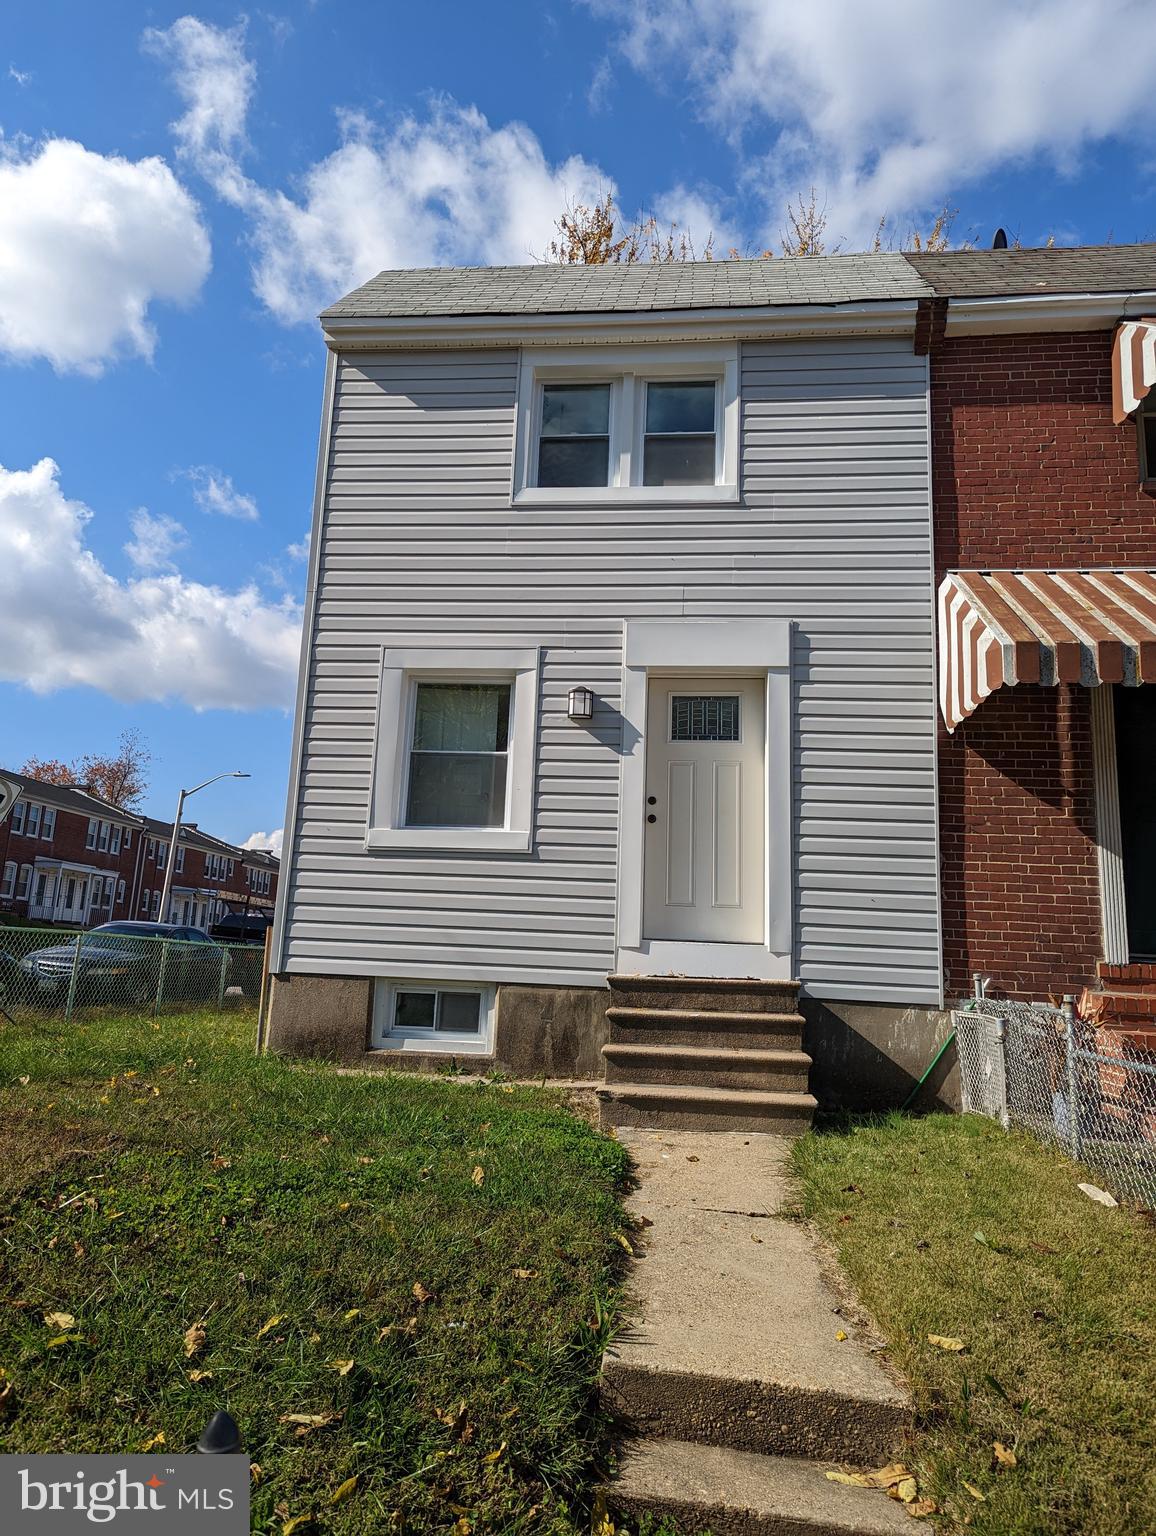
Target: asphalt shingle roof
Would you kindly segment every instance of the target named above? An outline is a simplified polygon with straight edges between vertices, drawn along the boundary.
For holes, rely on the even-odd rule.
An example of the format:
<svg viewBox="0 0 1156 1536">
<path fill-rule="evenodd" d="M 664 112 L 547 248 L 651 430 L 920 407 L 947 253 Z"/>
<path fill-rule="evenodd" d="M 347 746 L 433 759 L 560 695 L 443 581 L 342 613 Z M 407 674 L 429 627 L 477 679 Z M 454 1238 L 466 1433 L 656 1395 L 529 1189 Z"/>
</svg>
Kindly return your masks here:
<svg viewBox="0 0 1156 1536">
<path fill-rule="evenodd" d="M 383 272 L 324 311 L 322 320 L 484 315 L 558 314 L 653 311 L 837 303 L 920 298 L 931 291 L 899 253 L 869 255 L 651 264 L 564 265 L 545 263 L 524 266 L 479 268 L 454 267 Z"/>
<path fill-rule="evenodd" d="M 963 250 L 934 253 L 906 253 L 907 261 L 932 288 L 937 296 L 962 298 L 1057 293 L 1110 292 L 1156 289 L 1156 243 L 1130 245 L 990 250 Z"/>
<path fill-rule="evenodd" d="M 51 784 L 5 768 L 0 768 L 0 775 L 15 782 L 20 786 L 23 798 L 79 813 L 86 816 L 118 821 L 135 827 L 143 825 L 143 818 L 138 814 L 113 805 L 80 788 Z"/>
<path fill-rule="evenodd" d="M 495 315 L 614 313 L 798 305 L 827 305 L 939 296 L 956 298 L 1055 293 L 1130 291 L 1156 287 L 1156 244 L 1112 246 L 872 254 L 660 264 L 559 265 L 547 263 L 507 267 L 455 267 L 384 271 L 324 311 L 321 321 Z"/>
</svg>

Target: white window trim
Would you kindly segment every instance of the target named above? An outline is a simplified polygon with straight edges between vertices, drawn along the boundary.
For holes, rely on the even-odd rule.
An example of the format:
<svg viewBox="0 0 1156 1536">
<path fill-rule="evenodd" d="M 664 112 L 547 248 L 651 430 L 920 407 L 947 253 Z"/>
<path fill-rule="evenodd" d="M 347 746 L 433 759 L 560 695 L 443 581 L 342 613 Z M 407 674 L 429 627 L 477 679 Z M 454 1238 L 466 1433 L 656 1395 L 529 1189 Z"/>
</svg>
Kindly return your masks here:
<svg viewBox="0 0 1156 1536">
<path fill-rule="evenodd" d="M 644 504 L 673 505 L 702 505 L 739 502 L 739 445 L 740 427 L 738 343 L 585 348 L 523 349 L 520 355 L 512 503 L 517 506 L 583 507 Z M 667 381 L 707 379 L 716 380 L 716 481 L 715 485 L 648 486 L 642 485 L 645 385 L 648 380 Z M 604 487 L 538 487 L 535 483 L 543 383 L 608 382 L 611 386 L 610 419 L 610 484 Z"/>
<path fill-rule="evenodd" d="M 765 979 L 789 979 L 793 974 L 793 927 L 791 633 L 791 621 L 775 619 L 720 621 L 630 621 L 624 628 L 622 714 L 626 727 L 620 780 L 617 900 L 616 969 L 621 972 L 653 974 L 679 973 L 702 976 L 755 976 Z M 644 844 L 648 691 L 653 676 L 701 673 L 712 680 L 728 673 L 766 677 L 765 929 L 762 943 L 737 945 L 692 941 L 660 941 L 644 937 Z"/>
<path fill-rule="evenodd" d="M 524 853 L 531 851 L 540 663 L 539 650 L 491 650 L 475 649 L 384 650 L 383 655 L 374 756 L 373 787 L 365 845 L 368 850 L 411 849 Z M 503 827 L 409 827 L 404 825 L 404 799 L 407 782 L 415 683 L 426 680 L 512 683 L 508 752 L 506 818 Z"/>
<path fill-rule="evenodd" d="M 56 808 L 46 806 L 43 811 L 41 821 L 41 839 L 52 843 L 54 835 L 56 822 Z"/>
<path fill-rule="evenodd" d="M 2 880 L 0 884 L 0 897 L 11 900 L 14 896 L 18 872 L 18 864 L 14 861 L 7 861 L 4 866 Z"/>
<path fill-rule="evenodd" d="M 488 1056 L 492 1053 L 496 998 L 496 987 L 494 983 L 421 979 L 379 978 L 374 981 L 371 1044 L 372 1049 L 444 1054 Z M 454 991 L 481 994 L 480 1027 L 478 1034 L 455 1034 L 444 1031 L 409 1030 L 395 1033 L 392 1026 L 396 997 L 399 991 L 443 992 Z"/>
</svg>

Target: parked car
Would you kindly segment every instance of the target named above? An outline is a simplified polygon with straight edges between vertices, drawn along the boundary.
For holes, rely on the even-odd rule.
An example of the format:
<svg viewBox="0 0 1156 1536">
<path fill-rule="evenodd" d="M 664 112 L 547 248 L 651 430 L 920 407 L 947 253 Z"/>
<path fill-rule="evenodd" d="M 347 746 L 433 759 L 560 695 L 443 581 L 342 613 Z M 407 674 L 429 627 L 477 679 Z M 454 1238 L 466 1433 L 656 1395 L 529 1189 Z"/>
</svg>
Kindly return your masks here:
<svg viewBox="0 0 1156 1536">
<path fill-rule="evenodd" d="M 68 991 L 76 974 L 76 1000 L 85 1003 L 121 1003 L 139 1007 L 155 998 L 163 977 L 162 995 L 164 999 L 202 1000 L 217 997 L 221 986 L 221 959 L 224 955 L 226 987 L 232 957 L 202 929 L 155 922 L 120 921 L 105 924 L 58 945 L 32 952 L 19 963 L 28 992 L 46 1002 L 58 1002 Z"/>
</svg>

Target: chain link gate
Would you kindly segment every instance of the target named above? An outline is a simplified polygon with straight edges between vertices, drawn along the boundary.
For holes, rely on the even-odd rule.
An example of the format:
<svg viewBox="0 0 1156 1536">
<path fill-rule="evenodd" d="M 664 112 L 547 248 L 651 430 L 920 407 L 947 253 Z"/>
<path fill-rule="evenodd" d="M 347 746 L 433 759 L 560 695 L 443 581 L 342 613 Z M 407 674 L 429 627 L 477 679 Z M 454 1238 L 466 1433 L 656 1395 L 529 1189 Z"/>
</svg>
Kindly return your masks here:
<svg viewBox="0 0 1156 1536">
<path fill-rule="evenodd" d="M 1116 1195 L 1156 1209 L 1156 1054 L 1135 1044 L 1125 1032 L 1095 1026 L 1078 1017 L 1070 998 L 1062 1008 L 1040 1003 L 1031 1004 L 982 998 L 972 998 L 952 1011 L 959 1058 L 963 1109 L 1027 1129 L 1098 1172 Z"/>
</svg>

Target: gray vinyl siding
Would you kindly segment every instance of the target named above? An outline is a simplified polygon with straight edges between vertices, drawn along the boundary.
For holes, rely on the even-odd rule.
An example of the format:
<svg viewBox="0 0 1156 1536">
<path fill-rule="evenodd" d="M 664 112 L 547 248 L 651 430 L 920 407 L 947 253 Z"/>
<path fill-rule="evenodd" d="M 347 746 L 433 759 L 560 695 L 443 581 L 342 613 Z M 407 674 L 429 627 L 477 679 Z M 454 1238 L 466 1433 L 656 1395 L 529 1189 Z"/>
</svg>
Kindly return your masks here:
<svg viewBox="0 0 1156 1536">
<path fill-rule="evenodd" d="M 796 970 L 816 997 L 935 1003 L 939 996 L 926 365 L 904 338 L 747 343 L 742 350 L 742 504 L 707 508 L 511 509 L 516 351 L 358 354 L 338 367 L 295 828 L 286 896 L 286 967 L 292 972 L 414 976 L 599 986 L 613 965 L 622 623 L 627 619 L 776 617 L 794 620 Z M 382 647 L 542 647 L 535 841 L 531 856 L 364 851 Z M 591 685 L 598 699 L 592 728 L 566 719 L 566 694 L 574 684 Z"/>
</svg>

